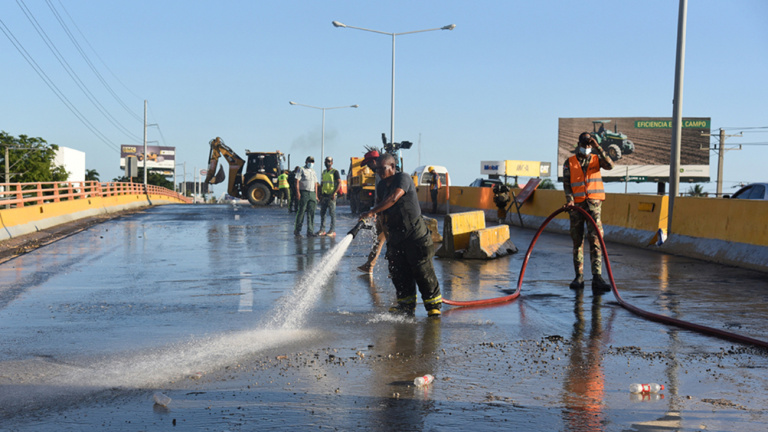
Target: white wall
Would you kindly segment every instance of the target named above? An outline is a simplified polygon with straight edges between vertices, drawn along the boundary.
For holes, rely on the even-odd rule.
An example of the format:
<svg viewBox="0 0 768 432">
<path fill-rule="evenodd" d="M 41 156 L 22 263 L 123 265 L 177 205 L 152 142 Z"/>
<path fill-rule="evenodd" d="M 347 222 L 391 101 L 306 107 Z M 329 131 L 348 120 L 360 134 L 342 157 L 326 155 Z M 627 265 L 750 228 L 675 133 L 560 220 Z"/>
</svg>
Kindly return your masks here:
<svg viewBox="0 0 768 432">
<path fill-rule="evenodd" d="M 54 164 L 58 166 L 63 166 L 65 170 L 69 173 L 68 181 L 73 182 L 85 181 L 85 172 L 86 168 L 85 159 L 85 153 L 68 147 L 59 146 L 59 149 L 54 159 Z"/>
</svg>

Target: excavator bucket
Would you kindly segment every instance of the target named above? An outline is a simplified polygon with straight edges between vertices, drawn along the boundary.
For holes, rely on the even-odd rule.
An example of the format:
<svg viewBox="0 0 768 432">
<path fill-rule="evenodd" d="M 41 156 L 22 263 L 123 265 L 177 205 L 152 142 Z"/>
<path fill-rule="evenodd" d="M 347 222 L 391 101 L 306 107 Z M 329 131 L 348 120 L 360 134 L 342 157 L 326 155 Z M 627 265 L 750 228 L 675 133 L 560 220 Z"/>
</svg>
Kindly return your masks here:
<svg viewBox="0 0 768 432">
<path fill-rule="evenodd" d="M 214 179 L 211 180 L 210 184 L 217 184 L 221 183 L 225 180 L 226 176 L 223 166 L 219 166 L 219 169 Z"/>
</svg>

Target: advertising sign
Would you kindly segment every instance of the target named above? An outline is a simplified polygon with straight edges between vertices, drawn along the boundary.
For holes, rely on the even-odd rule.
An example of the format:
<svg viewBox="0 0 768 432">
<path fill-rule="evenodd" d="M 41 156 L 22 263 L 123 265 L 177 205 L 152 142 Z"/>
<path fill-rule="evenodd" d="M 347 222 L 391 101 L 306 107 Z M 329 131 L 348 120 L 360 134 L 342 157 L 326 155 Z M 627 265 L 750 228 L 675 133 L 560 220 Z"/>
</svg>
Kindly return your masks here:
<svg viewBox="0 0 768 432">
<path fill-rule="evenodd" d="M 515 177 L 513 176 L 536 177 L 550 177 L 551 162 L 545 162 L 508 160 L 502 160 L 500 161 L 481 161 L 481 169 L 480 173 L 484 175 L 493 175 Z"/>
<path fill-rule="evenodd" d="M 505 175 L 505 161 L 481 161 L 481 174 L 484 175 L 501 175 L 501 176 Z"/>
<path fill-rule="evenodd" d="M 541 162 L 535 161 L 506 160 L 506 171 L 505 175 L 510 176 L 539 177 L 541 172 L 540 167 Z"/>
<path fill-rule="evenodd" d="M 611 171 L 602 170 L 603 181 L 610 182 L 634 181 L 639 182 L 668 182 L 672 137 L 672 118 L 636 117 L 603 117 L 599 118 L 559 118 L 557 179 L 562 182 L 563 164 L 574 154 L 580 134 L 585 131 L 592 133 L 608 156 L 613 160 L 614 167 Z M 681 138 L 680 180 L 684 182 L 704 182 L 710 180 L 709 165 L 709 137 L 701 135 L 710 133 L 711 121 L 708 117 L 683 119 Z"/>
<path fill-rule="evenodd" d="M 147 149 L 146 166 L 147 170 L 169 170 L 172 174 L 175 164 L 175 147 L 151 146 L 147 145 Z M 120 168 L 124 170 L 125 164 L 125 160 L 127 156 L 135 156 L 138 162 L 138 166 L 143 168 L 145 165 L 144 145 L 121 145 Z"/>
</svg>

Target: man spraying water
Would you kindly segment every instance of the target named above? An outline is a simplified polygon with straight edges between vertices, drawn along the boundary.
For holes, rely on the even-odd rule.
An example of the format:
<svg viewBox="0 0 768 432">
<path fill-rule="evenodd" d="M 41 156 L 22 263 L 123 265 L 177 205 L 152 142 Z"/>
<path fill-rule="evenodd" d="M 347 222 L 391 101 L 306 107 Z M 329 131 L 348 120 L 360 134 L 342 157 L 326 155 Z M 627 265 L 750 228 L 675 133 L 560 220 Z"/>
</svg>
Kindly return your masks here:
<svg viewBox="0 0 768 432">
<path fill-rule="evenodd" d="M 389 312 L 413 316 L 416 308 L 416 289 L 417 285 L 429 317 L 437 317 L 441 315 L 442 298 L 432 262 L 435 250 L 430 233 L 422 217 L 414 182 L 406 173 L 396 172 L 394 157 L 386 152 L 377 159 L 376 171 L 382 179 L 376 186 L 378 201 L 371 210 L 361 214 L 360 220 L 370 218 L 380 212 L 384 218 L 384 224 L 388 230 L 386 259 L 389 263 L 389 271 L 396 289 L 397 305 L 391 308 Z"/>
</svg>

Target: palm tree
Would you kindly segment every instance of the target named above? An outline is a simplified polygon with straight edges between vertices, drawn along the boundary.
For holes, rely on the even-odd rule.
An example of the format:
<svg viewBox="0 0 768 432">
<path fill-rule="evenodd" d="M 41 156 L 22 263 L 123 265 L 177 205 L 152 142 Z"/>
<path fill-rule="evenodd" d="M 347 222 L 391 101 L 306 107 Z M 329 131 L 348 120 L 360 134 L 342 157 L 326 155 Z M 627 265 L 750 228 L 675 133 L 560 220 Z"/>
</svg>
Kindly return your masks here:
<svg viewBox="0 0 768 432">
<path fill-rule="evenodd" d="M 556 189 L 556 187 L 554 183 L 551 179 L 545 179 L 539 184 L 538 189 Z"/>
<path fill-rule="evenodd" d="M 99 177 L 99 173 L 94 169 L 86 169 L 85 178 L 86 181 L 100 181 Z"/>
<path fill-rule="evenodd" d="M 703 186 L 700 184 L 695 184 L 688 189 L 688 195 L 694 197 L 707 197 L 709 194 L 703 191 Z"/>
</svg>

